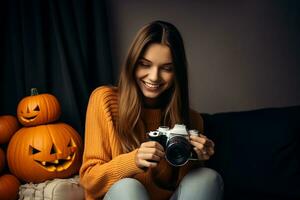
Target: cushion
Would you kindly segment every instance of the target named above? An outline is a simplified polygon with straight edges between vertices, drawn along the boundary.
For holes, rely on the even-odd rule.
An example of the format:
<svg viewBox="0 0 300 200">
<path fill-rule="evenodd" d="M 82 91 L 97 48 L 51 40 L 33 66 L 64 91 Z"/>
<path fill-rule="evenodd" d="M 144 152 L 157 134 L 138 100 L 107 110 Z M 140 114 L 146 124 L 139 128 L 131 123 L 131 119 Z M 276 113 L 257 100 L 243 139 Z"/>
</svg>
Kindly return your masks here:
<svg viewBox="0 0 300 200">
<path fill-rule="evenodd" d="M 284 200 L 300 199 L 300 146 L 299 142 L 300 134 L 300 122 L 299 118 L 300 112 L 300 106 L 292 106 L 281 108 L 269 108 L 247 111 L 233 112 L 210 114 L 203 114 L 206 135 L 215 142 L 215 155 L 207 162 L 208 166 L 213 168 L 221 174 L 224 180 L 225 199 L 262 199 L 267 200 L 286 199 Z"/>
<path fill-rule="evenodd" d="M 48 180 L 44 182 L 37 184 L 30 183 L 26 184 L 20 186 L 19 191 L 19 199 L 24 200 L 83 200 L 84 198 L 84 192 L 83 188 L 79 185 L 79 178 L 80 177 L 76 176 L 75 177 L 67 179 L 58 179 Z"/>
</svg>

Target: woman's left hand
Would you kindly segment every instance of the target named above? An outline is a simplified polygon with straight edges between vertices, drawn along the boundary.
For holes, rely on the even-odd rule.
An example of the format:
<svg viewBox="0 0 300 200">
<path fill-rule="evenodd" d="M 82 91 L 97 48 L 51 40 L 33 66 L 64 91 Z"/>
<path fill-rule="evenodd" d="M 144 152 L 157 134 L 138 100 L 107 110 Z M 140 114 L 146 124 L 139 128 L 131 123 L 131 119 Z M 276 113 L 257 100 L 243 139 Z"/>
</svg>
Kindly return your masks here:
<svg viewBox="0 0 300 200">
<path fill-rule="evenodd" d="M 214 153 L 214 146 L 215 146 L 213 141 L 209 139 L 205 136 L 201 134 L 199 136 L 191 135 L 190 137 L 190 141 L 191 143 L 194 147 L 195 152 L 197 153 L 199 161 L 200 160 L 208 160 Z"/>
</svg>

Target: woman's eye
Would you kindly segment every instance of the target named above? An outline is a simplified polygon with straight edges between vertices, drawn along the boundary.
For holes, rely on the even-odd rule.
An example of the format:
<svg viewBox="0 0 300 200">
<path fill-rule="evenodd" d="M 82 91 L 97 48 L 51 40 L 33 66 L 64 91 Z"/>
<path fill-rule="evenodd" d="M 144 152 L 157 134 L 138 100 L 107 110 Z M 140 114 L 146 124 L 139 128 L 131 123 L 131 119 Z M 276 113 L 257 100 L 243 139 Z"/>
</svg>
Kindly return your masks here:
<svg viewBox="0 0 300 200">
<path fill-rule="evenodd" d="M 173 67 L 171 66 L 163 66 L 162 69 L 166 71 L 172 71 L 173 69 Z"/>
<path fill-rule="evenodd" d="M 146 67 L 150 67 L 150 64 L 143 62 L 139 62 L 139 66 Z"/>
</svg>

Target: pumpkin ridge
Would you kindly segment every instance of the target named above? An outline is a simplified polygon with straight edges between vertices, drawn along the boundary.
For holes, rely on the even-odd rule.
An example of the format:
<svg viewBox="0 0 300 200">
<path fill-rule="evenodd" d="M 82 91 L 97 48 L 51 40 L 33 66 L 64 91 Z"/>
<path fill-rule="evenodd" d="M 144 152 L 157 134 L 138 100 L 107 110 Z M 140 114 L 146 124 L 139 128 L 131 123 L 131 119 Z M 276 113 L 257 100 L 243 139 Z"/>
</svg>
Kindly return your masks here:
<svg viewBox="0 0 300 200">
<path fill-rule="evenodd" d="M 14 159 L 8 158 L 10 162 L 11 161 L 12 161 L 14 166 L 20 166 L 20 159 Z M 12 142 L 11 141 L 9 145 L 14 144 L 14 146 L 20 146 L 20 142 L 22 141 L 19 140 L 11 140 Z M 19 133 L 19 131 L 14 135 L 13 139 L 16 138 L 17 138 L 22 134 L 22 130 L 21 128 Z M 17 149 L 15 148 L 14 147 L 12 155 L 17 155 L 18 153 Z M 10 169 L 11 172 L 17 176 L 19 175 L 19 173 L 18 175 L 15 169 Z"/>
<path fill-rule="evenodd" d="M 46 111 L 47 115 L 47 118 L 48 120 L 51 119 L 50 110 L 51 106 L 50 108 L 49 103 L 47 99 L 46 100 L 46 96 L 42 96 L 44 102 L 46 102 L 46 107 L 47 113 Z M 50 99 L 49 97 L 48 99 Z M 49 121 L 48 122 L 49 124 Z"/>
</svg>

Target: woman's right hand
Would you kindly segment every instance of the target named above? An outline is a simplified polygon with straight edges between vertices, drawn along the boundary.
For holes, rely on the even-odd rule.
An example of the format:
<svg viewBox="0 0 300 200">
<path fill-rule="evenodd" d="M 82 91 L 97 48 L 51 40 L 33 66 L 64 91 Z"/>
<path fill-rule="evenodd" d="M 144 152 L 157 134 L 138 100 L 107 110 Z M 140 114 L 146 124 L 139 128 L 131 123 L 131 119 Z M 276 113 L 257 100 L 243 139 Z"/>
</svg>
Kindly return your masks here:
<svg viewBox="0 0 300 200">
<path fill-rule="evenodd" d="M 163 158 L 165 154 L 164 151 L 163 147 L 157 142 L 153 141 L 149 141 L 141 144 L 141 145 L 137 152 L 135 159 L 136 165 L 140 168 L 152 168 L 156 167 L 161 158 Z"/>
</svg>

